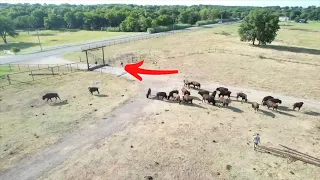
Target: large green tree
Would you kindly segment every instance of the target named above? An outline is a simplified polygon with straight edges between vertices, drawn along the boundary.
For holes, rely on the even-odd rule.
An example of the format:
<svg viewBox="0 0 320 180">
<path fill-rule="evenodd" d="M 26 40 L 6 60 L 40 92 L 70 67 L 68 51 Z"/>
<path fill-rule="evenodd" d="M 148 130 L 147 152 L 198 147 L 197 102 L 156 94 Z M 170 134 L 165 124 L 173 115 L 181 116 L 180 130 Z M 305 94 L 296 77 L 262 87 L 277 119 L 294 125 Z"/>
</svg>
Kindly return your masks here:
<svg viewBox="0 0 320 180">
<path fill-rule="evenodd" d="M 13 21 L 6 17 L 0 17 L 0 35 L 4 42 L 5 43 L 7 43 L 7 38 L 8 36 L 15 37 L 19 34 L 14 31 L 14 25 Z"/>
<path fill-rule="evenodd" d="M 246 17 L 238 30 L 239 36 L 240 34 L 241 41 L 252 41 L 252 42 L 254 46 L 256 39 L 259 43 L 259 45 L 264 45 L 268 43 L 271 43 L 275 38 L 277 34 L 277 32 L 280 28 L 279 24 L 279 17 L 269 11 L 268 11 L 261 9 L 257 9 L 252 11 Z"/>
</svg>

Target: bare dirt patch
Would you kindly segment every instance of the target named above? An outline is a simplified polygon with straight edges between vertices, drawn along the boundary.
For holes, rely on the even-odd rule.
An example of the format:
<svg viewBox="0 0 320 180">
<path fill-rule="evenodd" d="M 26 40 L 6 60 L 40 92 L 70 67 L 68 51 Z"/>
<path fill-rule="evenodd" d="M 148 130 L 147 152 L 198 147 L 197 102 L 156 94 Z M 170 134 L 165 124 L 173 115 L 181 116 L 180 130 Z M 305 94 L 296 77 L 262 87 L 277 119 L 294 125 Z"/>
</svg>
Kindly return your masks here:
<svg viewBox="0 0 320 180">
<path fill-rule="evenodd" d="M 70 75 L 38 81 L 30 85 L 12 86 L 0 91 L 1 106 L 0 113 L 0 152 L 1 170 L 4 170 L 15 165 L 21 158 L 41 151 L 42 149 L 55 143 L 66 134 L 76 130 L 88 128 L 98 120 L 102 118 L 114 108 L 124 102 L 136 92 L 137 88 L 137 83 L 129 80 L 109 75 L 92 72 L 78 72 Z M 57 92 L 60 96 L 61 100 L 46 101 L 42 100 L 42 96 L 48 92 Z M 100 82 L 100 94 L 91 95 L 87 88 L 93 85 L 94 82 Z"/>
</svg>

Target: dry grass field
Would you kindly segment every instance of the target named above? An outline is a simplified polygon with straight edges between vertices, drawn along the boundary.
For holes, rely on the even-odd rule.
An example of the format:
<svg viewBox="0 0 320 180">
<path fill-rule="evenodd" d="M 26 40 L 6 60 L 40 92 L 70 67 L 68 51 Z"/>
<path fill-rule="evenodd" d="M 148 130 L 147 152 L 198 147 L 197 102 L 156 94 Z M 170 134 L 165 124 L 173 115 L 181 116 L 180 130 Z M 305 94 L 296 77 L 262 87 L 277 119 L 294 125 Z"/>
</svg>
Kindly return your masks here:
<svg viewBox="0 0 320 180">
<path fill-rule="evenodd" d="M 137 88 L 137 83 L 121 78 L 104 74 L 84 72 L 79 72 L 64 76 L 38 81 L 31 85 L 13 86 L 0 90 L 1 107 L 0 112 L 0 159 L 1 165 L 0 171 L 4 170 L 15 165 L 19 160 L 27 155 L 32 155 L 55 143 L 61 138 L 72 131 L 87 128 L 97 120 L 101 119 L 115 107 L 129 99 L 135 92 Z M 96 81 L 101 82 L 100 95 L 91 95 L 87 88 Z M 53 99 L 53 102 L 42 100 L 42 96 L 48 92 L 56 92 L 61 96 L 61 101 Z"/>
<path fill-rule="evenodd" d="M 64 163 L 51 170 L 40 178 L 53 180 L 58 179 L 96 179 L 113 180 L 142 179 L 146 176 L 151 176 L 155 179 L 167 180 L 178 179 L 184 180 L 207 179 L 237 179 L 241 180 L 276 179 L 286 179 L 290 180 L 301 179 L 316 180 L 320 178 L 319 167 L 299 162 L 290 162 L 286 159 L 274 156 L 267 153 L 253 151 L 252 140 L 254 133 L 260 133 L 262 145 L 280 148 L 281 144 L 319 158 L 320 145 L 319 140 L 320 124 L 319 109 L 305 107 L 299 112 L 285 108 L 288 104 L 283 105 L 278 113 L 261 106 L 261 112 L 255 113 L 250 104 L 233 101 L 229 108 L 220 108 L 198 101 L 192 106 L 183 105 L 158 100 L 146 99 L 148 103 L 143 106 L 138 119 L 131 121 L 130 125 L 121 132 L 76 150 Z M 154 89 L 154 91 L 165 91 L 181 88 L 181 82 L 169 81 L 170 86 Z M 200 97 L 195 90 L 191 90 L 191 94 Z M 140 106 L 141 104 L 133 102 L 133 106 Z M 250 96 L 252 101 L 261 101 Z M 227 165 L 231 166 L 230 170 L 226 169 Z M 215 87 L 206 86 L 209 90 Z"/>
</svg>

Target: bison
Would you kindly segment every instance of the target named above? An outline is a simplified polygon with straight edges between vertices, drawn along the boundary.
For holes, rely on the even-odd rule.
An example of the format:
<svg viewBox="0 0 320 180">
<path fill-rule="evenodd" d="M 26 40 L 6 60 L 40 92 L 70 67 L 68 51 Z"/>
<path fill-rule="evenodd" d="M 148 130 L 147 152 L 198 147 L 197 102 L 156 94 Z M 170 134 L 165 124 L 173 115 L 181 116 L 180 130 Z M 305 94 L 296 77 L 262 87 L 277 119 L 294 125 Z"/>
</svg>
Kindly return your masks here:
<svg viewBox="0 0 320 180">
<path fill-rule="evenodd" d="M 298 111 L 300 111 L 300 109 L 303 105 L 305 103 L 301 102 L 297 102 L 293 104 L 293 110 L 295 110 L 295 108 L 298 108 Z"/>
<path fill-rule="evenodd" d="M 173 93 L 173 99 L 176 101 L 180 102 L 180 95 L 176 93 Z"/>
<path fill-rule="evenodd" d="M 57 101 L 57 97 L 58 98 L 61 100 L 58 94 L 56 93 L 49 93 L 45 94 L 42 98 L 43 100 L 47 99 L 48 102 L 49 98 L 52 102 L 51 98 L 55 98 Z"/>
<path fill-rule="evenodd" d="M 183 82 L 184 82 L 184 87 L 185 87 L 189 86 L 190 82 L 189 81 L 185 79 Z"/>
<path fill-rule="evenodd" d="M 146 96 L 148 99 L 151 94 L 151 88 L 149 88 L 147 92 Z"/>
<path fill-rule="evenodd" d="M 181 90 L 183 95 L 190 95 L 190 91 L 189 91 L 185 88 L 183 87 Z"/>
<path fill-rule="evenodd" d="M 279 104 L 272 102 L 270 99 L 266 101 L 266 104 L 269 110 L 271 106 L 272 107 L 274 111 L 276 109 L 277 111 L 278 105 Z"/>
<path fill-rule="evenodd" d="M 98 87 L 88 87 L 89 92 L 90 92 L 92 95 L 94 91 L 95 92 L 96 91 L 99 95 L 99 92 Z"/>
<path fill-rule="evenodd" d="M 215 91 L 220 91 L 220 92 L 224 91 L 228 91 L 228 88 L 223 87 L 219 87 L 215 89 L 217 90 Z"/>
<path fill-rule="evenodd" d="M 246 103 L 247 101 L 247 95 L 244 93 L 240 92 L 236 94 L 238 95 L 236 97 L 238 101 L 239 96 L 240 97 L 241 97 L 243 102 L 243 99 Z"/>
<path fill-rule="evenodd" d="M 210 96 L 208 100 L 209 105 L 211 103 L 213 103 L 211 104 L 215 106 L 216 102 L 214 98 L 214 96 Z"/>
<path fill-rule="evenodd" d="M 279 99 L 270 98 L 269 100 L 275 103 L 277 103 L 281 104 L 283 102 Z"/>
<path fill-rule="evenodd" d="M 211 95 L 211 96 L 215 98 L 217 91 L 213 91 Z"/>
<path fill-rule="evenodd" d="M 193 99 L 194 98 L 189 95 L 185 95 L 182 97 L 182 101 L 180 98 L 179 104 L 181 104 L 181 102 L 185 103 L 185 102 L 189 103 L 190 102 L 192 104 Z"/>
<path fill-rule="evenodd" d="M 220 103 L 220 107 L 222 103 L 223 107 L 228 107 L 228 106 L 231 102 L 231 100 L 229 99 L 225 99 L 224 97 L 220 97 L 219 99 Z"/>
<path fill-rule="evenodd" d="M 253 102 L 252 104 L 252 108 L 254 108 L 255 112 L 259 110 L 259 104 L 257 102 Z"/>
<path fill-rule="evenodd" d="M 271 96 L 267 96 L 265 97 L 264 97 L 262 101 L 262 105 L 266 105 L 266 103 L 263 103 L 270 99 L 272 98 L 273 100 L 273 97 Z"/>
<path fill-rule="evenodd" d="M 161 96 L 161 100 L 164 100 L 162 99 L 167 98 L 167 96 L 166 92 L 157 92 L 156 95 L 159 100 Z"/>
<path fill-rule="evenodd" d="M 201 84 L 199 82 L 193 81 L 191 82 L 189 82 L 188 86 L 193 85 L 194 88 L 199 88 L 200 89 L 201 88 Z"/>
<path fill-rule="evenodd" d="M 208 94 L 208 96 L 210 92 L 206 90 L 201 90 L 197 93 L 202 96 L 205 94 Z"/>
<path fill-rule="evenodd" d="M 168 101 L 172 96 L 173 98 L 173 95 L 174 93 L 179 94 L 179 91 L 177 90 L 172 90 L 171 92 L 170 90 L 168 97 L 167 96 Z"/>
<path fill-rule="evenodd" d="M 223 96 L 228 96 L 229 100 L 230 99 L 231 93 L 231 91 L 220 91 L 219 96 L 220 97 L 221 96 L 225 97 Z"/>
</svg>

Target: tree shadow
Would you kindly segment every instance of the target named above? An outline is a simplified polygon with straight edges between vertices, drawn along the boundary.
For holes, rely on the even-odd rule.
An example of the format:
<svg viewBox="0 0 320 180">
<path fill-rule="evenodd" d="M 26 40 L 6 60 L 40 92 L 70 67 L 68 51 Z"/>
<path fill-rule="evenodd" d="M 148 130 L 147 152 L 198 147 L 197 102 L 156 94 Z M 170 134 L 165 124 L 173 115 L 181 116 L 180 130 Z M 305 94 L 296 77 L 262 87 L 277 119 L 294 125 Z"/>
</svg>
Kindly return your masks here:
<svg viewBox="0 0 320 180">
<path fill-rule="evenodd" d="M 57 36 L 55 34 L 49 33 L 42 33 L 38 34 L 32 34 L 32 36 Z"/>
<path fill-rule="evenodd" d="M 63 29 L 56 29 L 57 31 L 62 32 L 77 32 L 81 30 L 79 29 L 65 29 L 61 28 Z"/>
<path fill-rule="evenodd" d="M 25 49 L 39 45 L 38 43 L 21 42 L 20 42 L 18 43 L 14 43 L 0 44 L 0 51 L 6 50 L 10 50 L 12 47 L 16 47 L 22 50 Z"/>
<path fill-rule="evenodd" d="M 267 45 L 263 46 L 257 46 L 264 49 L 271 49 L 280 51 L 284 51 L 298 53 L 304 53 L 316 55 L 320 55 L 320 50 L 316 49 L 307 48 L 297 47 L 288 46 L 278 45 Z"/>
<path fill-rule="evenodd" d="M 260 111 L 265 115 L 270 117 L 275 118 L 275 114 L 271 112 L 260 109 L 259 109 L 258 113 Z"/>
<path fill-rule="evenodd" d="M 283 106 L 278 106 L 278 109 L 282 111 L 295 111 L 292 109 L 287 108 L 289 107 Z"/>
<path fill-rule="evenodd" d="M 69 104 L 66 99 L 65 101 L 64 99 L 64 101 L 55 102 L 51 105 L 54 106 L 61 106 Z"/>
<path fill-rule="evenodd" d="M 102 94 L 96 94 L 93 96 L 102 97 L 110 97 L 108 95 Z"/>
<path fill-rule="evenodd" d="M 302 113 L 313 116 L 320 116 L 320 113 L 318 112 L 310 111 L 306 111 Z"/>
</svg>

